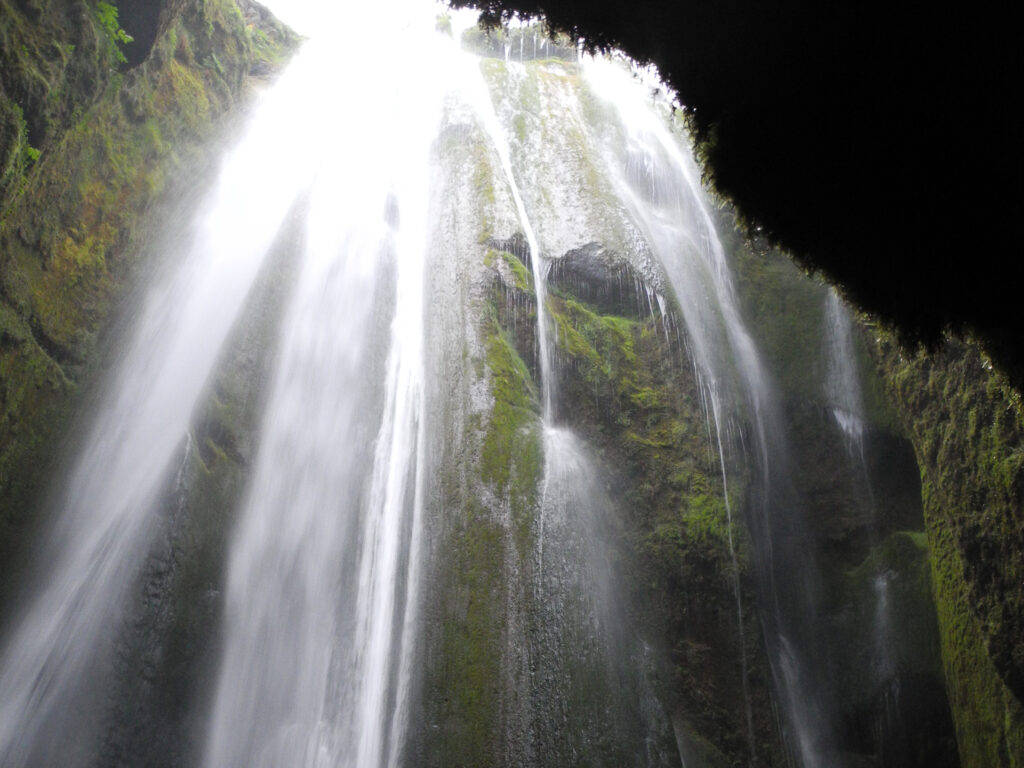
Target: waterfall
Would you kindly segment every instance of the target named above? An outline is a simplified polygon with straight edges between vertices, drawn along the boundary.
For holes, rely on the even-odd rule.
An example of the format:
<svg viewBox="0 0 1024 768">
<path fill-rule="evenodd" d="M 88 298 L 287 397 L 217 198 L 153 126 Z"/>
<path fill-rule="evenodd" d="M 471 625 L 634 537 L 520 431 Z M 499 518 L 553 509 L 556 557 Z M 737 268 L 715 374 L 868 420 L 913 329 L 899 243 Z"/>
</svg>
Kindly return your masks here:
<svg viewBox="0 0 1024 768">
<path fill-rule="evenodd" d="M 499 158 L 504 178 L 508 185 L 515 205 L 515 210 L 527 241 L 534 286 L 537 317 L 537 339 L 542 411 L 544 421 L 549 422 L 552 418 L 553 396 L 553 379 L 549 336 L 550 328 L 547 320 L 546 301 L 546 272 L 536 234 L 527 211 L 513 168 L 507 133 L 500 123 L 489 95 L 485 81 L 481 78 L 473 81 L 474 105 Z"/>
<path fill-rule="evenodd" d="M 753 429 L 751 461 L 760 479 L 754 510 L 747 517 L 760 573 L 765 641 L 783 714 L 784 733 L 793 763 L 809 768 L 829 763 L 831 730 L 824 707 L 825 695 L 814 680 L 808 651 L 787 637 L 813 608 L 814 564 L 788 545 L 778 546 L 779 533 L 795 525 L 792 516 L 798 503 L 789 487 L 788 449 L 777 395 L 739 309 L 739 301 L 726 255 L 711 215 L 711 207 L 699 182 L 699 170 L 678 136 L 671 131 L 667 99 L 649 72 L 634 72 L 632 81 L 621 64 L 607 59 L 588 60 L 587 74 L 597 93 L 617 105 L 624 129 L 605 152 L 610 159 L 617 191 L 640 223 L 668 279 L 686 329 L 689 348 L 701 380 L 710 416 L 709 435 L 719 454 L 728 523 L 744 689 L 749 759 L 757 761 L 752 707 L 748 690 L 744 614 L 727 484 L 726 457 L 722 437 L 739 433 L 738 422 L 747 419 Z M 795 616 L 781 607 L 783 593 L 796 590 L 803 605 Z M 845 371 L 838 374 L 852 380 L 842 386 L 856 386 L 856 378 Z M 637 78 L 646 83 L 646 89 L 635 87 Z"/>
<path fill-rule="evenodd" d="M 854 320 L 834 287 L 826 294 L 823 335 L 827 365 L 824 396 L 841 434 L 854 481 L 851 496 L 862 498 L 870 517 L 868 539 L 872 548 L 878 552 L 881 542 L 879 507 L 872 481 L 872 471 L 868 459 L 871 453 L 866 446 L 867 422 L 864 394 L 861 385 L 862 375 L 856 354 Z M 905 630 L 900 627 L 893 604 L 893 595 L 900 587 L 900 576 L 881 558 L 871 567 L 870 592 L 874 605 L 869 615 L 871 644 L 867 654 L 870 661 L 869 678 L 885 688 L 885 707 L 874 726 L 883 749 L 892 752 L 903 748 L 907 737 L 906 711 L 900 701 L 900 686 L 906 671 L 900 669 L 899 650 Z"/>
<path fill-rule="evenodd" d="M 746 714 L 748 748 L 754 760 L 755 740 L 750 698 L 747 692 L 747 663 L 743 605 L 739 581 L 740 571 L 733 539 L 734 524 L 729 496 L 723 434 L 729 430 L 730 411 L 741 397 L 751 409 L 761 461 L 766 467 L 768 460 L 766 401 L 771 397 L 757 352 L 740 316 L 728 265 L 697 179 L 697 171 L 692 159 L 684 154 L 678 139 L 666 129 L 666 115 L 658 112 L 658 105 L 644 103 L 644 93 L 630 81 L 626 69 L 609 60 L 589 59 L 587 73 L 596 91 L 618 107 L 625 132 L 625 164 L 617 159 L 623 156 L 618 148 L 609 152 L 616 188 L 642 226 L 667 275 L 686 328 L 696 366 L 701 373 L 713 423 L 713 440 L 719 456 L 731 554 Z M 741 391 L 729 391 L 739 378 Z"/>
<path fill-rule="evenodd" d="M 530 728 L 534 763 L 559 765 L 593 749 L 592 742 L 613 731 L 624 744 L 636 739 L 633 733 L 650 733 L 660 727 L 657 714 L 636 714 L 646 683 L 635 671 L 623 674 L 622 662 L 638 653 L 622 626 L 626 616 L 617 600 L 603 534 L 611 504 L 601 487 L 598 468 L 586 447 L 569 427 L 555 425 L 557 367 L 552 347 L 554 329 L 549 318 L 547 281 L 550 270 L 526 202 L 536 211 L 543 186 L 551 181 L 540 176 L 520 131 L 516 132 L 516 111 L 505 92 L 495 92 L 494 83 L 483 76 L 472 83 L 473 101 L 480 122 L 498 157 L 502 180 L 508 187 L 518 223 L 526 239 L 536 308 L 536 342 L 544 459 L 533 560 L 535 572 L 531 596 L 538 614 L 527 640 L 531 677 L 522 716 Z M 506 54 L 506 70 L 511 80 L 523 85 L 529 76 L 522 61 L 512 62 Z M 643 757 L 621 755 L 620 760 L 637 760 L 638 765 L 658 765 L 663 756 L 652 746 Z M 603 691 L 593 702 L 582 699 L 576 691 L 583 684 Z M 615 684 L 625 680 L 630 688 L 613 693 Z M 618 719 L 609 718 L 609 708 L 615 706 Z"/>
<path fill-rule="evenodd" d="M 390 768 L 452 764 L 668 766 L 737 763 L 765 765 L 775 705 L 791 764 L 809 768 L 830 763 L 831 737 L 804 630 L 812 565 L 782 532 L 798 526 L 780 399 L 744 316 L 730 261 L 690 148 L 664 94 L 658 98 L 619 61 L 578 57 L 525 26 L 476 52 L 459 48 L 468 15 L 438 25 L 432 3 L 394 0 L 371 7 L 305 9 L 309 42 L 255 106 L 184 246 L 175 244 L 140 311 L 39 556 L 34 587 L 5 635 L 0 664 L 0 764 L 98 766 L 96 743 L 110 718 L 112 656 L 134 618 L 126 596 L 141 578 L 160 505 L 194 449 L 190 421 L 203 406 L 223 348 L 285 220 L 299 231 L 281 322 L 263 350 L 271 375 L 241 493 L 222 511 L 232 522 L 216 601 L 219 624 L 209 666 L 180 671 L 209 684 L 193 684 L 182 707 L 199 747 L 168 765 Z M 718 605 L 685 617 L 738 655 L 720 676 L 728 711 L 686 712 L 706 691 L 672 691 L 680 667 L 719 652 L 690 637 L 653 640 L 658 623 L 643 616 L 637 592 L 665 574 L 670 586 L 685 573 L 698 575 L 667 598 L 693 608 L 700 587 L 718 590 Z M 826 305 L 824 396 L 853 456 L 864 462 L 865 411 L 854 360 L 851 320 L 833 292 Z M 591 273 L 558 284 L 558 273 L 583 263 L 615 300 L 603 308 L 579 287 Z M 720 745 L 709 744 L 688 721 L 704 716 L 732 730 Z M 626 465 L 654 455 L 666 476 L 649 478 Z M 888 619 L 889 582 L 877 579 L 879 627 Z M 613 384 L 611 396 L 579 370 L 588 364 Z M 588 334 L 596 326 L 620 342 L 610 351 Z M 589 411 L 566 402 L 582 380 Z M 642 505 L 654 497 L 669 508 L 664 520 Z M 488 466 L 490 444 L 510 467 Z M 679 385 L 671 403 L 656 389 Z M 643 432 L 660 418 L 665 433 Z"/>
</svg>

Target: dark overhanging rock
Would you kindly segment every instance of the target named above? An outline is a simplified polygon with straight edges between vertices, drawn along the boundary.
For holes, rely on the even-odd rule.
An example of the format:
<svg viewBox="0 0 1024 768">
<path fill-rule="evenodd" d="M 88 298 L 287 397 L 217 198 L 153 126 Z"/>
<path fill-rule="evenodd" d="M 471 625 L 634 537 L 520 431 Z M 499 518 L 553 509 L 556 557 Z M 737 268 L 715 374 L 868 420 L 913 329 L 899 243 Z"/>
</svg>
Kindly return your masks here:
<svg viewBox="0 0 1024 768">
<path fill-rule="evenodd" d="M 792 252 L 804 267 L 822 272 L 858 305 L 894 324 L 905 341 L 937 342 L 946 330 L 975 333 L 1019 389 L 1024 382 L 1024 314 L 1019 312 L 1019 289 L 1008 273 L 1009 261 L 1022 253 L 1015 223 L 1024 220 L 1024 126 L 1005 104 L 1020 88 L 1024 56 L 1006 12 L 987 2 L 964 13 L 928 14 L 907 5 L 866 5 L 849 0 L 826 4 L 797 0 L 770 4 L 723 0 L 692 0 L 671 4 L 649 0 L 625 4 L 614 0 L 452 0 L 453 5 L 479 7 L 492 22 L 514 14 L 544 14 L 553 28 L 597 47 L 618 46 L 640 61 L 653 61 L 687 106 L 704 161 L 717 189 L 734 200 L 745 219 Z"/>
<path fill-rule="evenodd" d="M 161 15 L 168 4 L 168 0 L 118 0 L 119 23 L 133 39 L 131 43 L 124 46 L 124 54 L 128 68 L 135 67 L 147 58 L 161 29 L 160 22 Z"/>
<path fill-rule="evenodd" d="M 554 288 L 570 292 L 585 302 L 594 306 L 602 314 L 613 314 L 623 316 L 635 316 L 643 314 L 649 299 L 644 298 L 645 282 L 627 262 L 597 242 L 591 242 L 570 251 L 560 258 L 552 259 L 548 281 Z"/>
</svg>

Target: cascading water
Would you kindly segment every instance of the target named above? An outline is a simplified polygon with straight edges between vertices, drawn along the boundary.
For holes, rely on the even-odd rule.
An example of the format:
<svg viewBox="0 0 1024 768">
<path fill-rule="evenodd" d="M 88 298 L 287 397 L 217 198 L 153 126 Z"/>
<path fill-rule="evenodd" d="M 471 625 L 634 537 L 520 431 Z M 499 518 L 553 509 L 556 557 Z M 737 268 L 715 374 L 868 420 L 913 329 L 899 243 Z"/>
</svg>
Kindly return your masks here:
<svg viewBox="0 0 1024 768">
<path fill-rule="evenodd" d="M 597 92 L 616 105 L 623 123 L 606 152 L 618 193 L 637 219 L 666 275 L 686 327 L 688 347 L 698 371 L 710 413 L 709 438 L 717 448 L 728 519 L 746 712 L 747 742 L 751 761 L 757 761 L 752 709 L 747 686 L 747 660 L 738 562 L 732 534 L 733 522 L 729 497 L 725 445 L 736 445 L 743 432 L 737 426 L 745 419 L 753 428 L 752 459 L 760 480 L 754 514 L 747 516 L 761 573 L 766 641 L 778 696 L 781 700 L 790 759 L 806 768 L 827 764 L 829 725 L 821 710 L 821 695 L 805 660 L 808 652 L 787 638 L 798 619 L 781 607 L 779 597 L 784 591 L 802 596 L 797 618 L 813 613 L 814 564 L 796 565 L 799 546 L 776 551 L 779 532 L 791 528 L 794 503 L 788 484 L 788 450 L 776 395 L 743 320 L 726 255 L 714 225 L 694 161 L 669 129 L 668 100 L 644 104 L 646 94 L 626 78 L 622 69 L 607 59 L 590 61 L 587 73 Z"/>
<path fill-rule="evenodd" d="M 68 501 L 45 551 L 45 576 L 5 645 L 0 668 L 0 764 L 94 765 L 111 649 L 126 620 L 121 607 L 149 547 L 152 511 L 165 487 L 220 350 L 288 211 L 302 228 L 295 280 L 272 355 L 274 372 L 228 551 L 219 655 L 213 683 L 186 705 L 201 725 L 202 754 L 184 757 L 210 767 L 489 764 L 551 766 L 576 762 L 644 766 L 717 764 L 675 694 L 666 694 L 664 650 L 646 642 L 620 577 L 627 547 L 615 539 L 635 510 L 609 434 L 620 427 L 632 450 L 668 453 L 687 443 L 688 415 L 652 438 L 625 415 L 605 430 L 576 422 L 562 389 L 582 360 L 608 376 L 612 365 L 574 323 L 598 312 L 557 282 L 555 273 L 580 263 L 628 298 L 600 321 L 634 363 L 649 331 L 670 361 L 658 375 L 694 380 L 697 430 L 714 480 L 706 483 L 693 456 L 670 465 L 665 484 L 694 485 L 694 537 L 722 535 L 728 642 L 737 649 L 735 711 L 733 756 L 761 766 L 766 719 L 752 670 L 767 651 L 793 763 L 809 768 L 829 762 L 819 703 L 780 593 L 801 590 L 800 575 L 778 580 L 777 559 L 796 559 L 792 543 L 775 552 L 787 468 L 776 397 L 742 315 L 730 268 L 693 160 L 664 108 L 616 62 L 583 60 L 524 29 L 483 57 L 459 50 L 428 3 L 345 9 L 344 17 L 316 21 L 317 28 L 357 30 L 340 45 L 313 37 L 259 105 L 238 148 L 229 157 L 185 259 L 151 298 L 67 491 Z M 828 397 L 843 433 L 860 440 L 863 409 L 853 383 L 849 320 L 830 298 Z M 644 406 L 647 421 L 673 410 L 636 377 L 618 382 L 617 397 Z M 762 650 L 742 574 L 749 545 L 757 562 L 765 636 Z M 671 522 L 628 543 L 644 553 L 679 543 L 682 509 Z M 509 323 L 491 299 L 496 279 L 516 294 Z M 746 518 L 753 546 L 745 542 L 738 503 L 748 483 L 757 502 Z M 672 652 L 708 653 L 690 641 Z"/>
<path fill-rule="evenodd" d="M 89 724 L 102 717 L 103 698 L 98 692 L 111 664 L 111 647 L 128 589 L 145 554 L 158 495 L 188 428 L 190 416 L 263 258 L 294 199 L 312 159 L 296 159 L 288 149 L 290 121 L 302 106 L 287 87 L 270 92 L 255 110 L 241 143 L 226 157 L 215 189 L 199 215 L 187 249 L 162 283 L 151 291 L 135 324 L 136 330 L 119 364 L 119 372 L 80 452 L 81 458 L 68 481 L 60 513 L 38 560 L 36 592 L 28 596 L 0 657 L 0 762 L 5 766 L 84 764 L 93 748 Z M 274 186 L 258 183 L 268 173 L 279 181 Z M 285 79 L 302 80 L 302 68 L 295 68 Z M 55 729 L 66 736 L 53 739 Z"/>
<path fill-rule="evenodd" d="M 879 547 L 879 515 L 868 457 L 865 402 L 861 384 L 861 372 L 856 354 L 853 317 L 834 288 L 826 295 L 823 333 L 827 365 L 825 388 L 826 401 L 840 430 L 854 481 L 851 496 L 861 496 L 870 515 L 868 540 L 873 548 Z M 877 686 L 884 689 L 885 707 L 874 727 L 883 752 L 883 761 L 891 753 L 906 749 L 907 727 L 900 701 L 901 671 L 895 650 L 902 642 L 894 613 L 893 592 L 901 588 L 899 575 L 883 559 L 872 570 L 870 585 L 874 606 L 869 616 L 871 644 L 864 652 L 869 660 L 867 673 Z"/>
<path fill-rule="evenodd" d="M 491 140 L 498 155 L 503 174 L 513 199 L 517 216 L 526 238 L 535 294 L 537 319 L 538 373 L 542 395 L 542 419 L 549 424 L 552 417 L 553 395 L 553 377 L 551 373 L 551 355 L 549 349 L 549 328 L 546 309 L 545 264 L 542 259 L 537 237 L 529 217 L 513 168 L 508 138 L 498 119 L 483 78 L 473 82 L 474 104 L 485 131 Z"/>
<path fill-rule="evenodd" d="M 480 122 L 498 157 L 502 181 L 507 184 L 517 220 L 526 238 L 536 316 L 537 375 L 540 392 L 543 468 L 540 483 L 532 597 L 537 613 L 527 639 L 530 676 L 524 716 L 531 733 L 531 763 L 558 766 L 576 755 L 593 755 L 594 743 L 614 731 L 617 745 L 642 744 L 637 734 L 648 734 L 648 746 L 636 754 L 618 745 L 610 750 L 622 764 L 661 765 L 665 759 L 654 733 L 668 728 L 656 715 L 640 713 L 645 684 L 642 670 L 625 673 L 622 668 L 637 652 L 620 628 L 626 617 L 617 603 L 602 532 L 611 503 L 601 487 L 597 466 L 578 437 L 566 426 L 556 426 L 556 365 L 550 336 L 554 333 L 547 309 L 550 259 L 542 254 L 557 251 L 561 239 L 582 236 L 570 228 L 547 219 L 543 248 L 528 211 L 544 211 L 542 196 L 554 186 L 551 178 L 541 174 L 522 133 L 520 107 L 513 103 L 515 86 L 524 87 L 531 79 L 522 61 L 524 32 L 520 30 L 519 62 L 510 62 L 506 47 L 506 75 L 513 84 L 511 89 L 498 87 L 482 63 L 483 76 L 472 84 L 473 102 Z M 566 94 L 544 94 L 560 106 L 574 108 Z M 582 685 L 601 692 L 582 698 L 578 692 Z M 617 717 L 608 718 L 613 706 Z"/>
<path fill-rule="evenodd" d="M 262 432 L 262 447 L 232 549 L 227 591 L 226 638 L 206 764 L 210 766 L 374 766 L 398 763 L 407 693 L 422 492 L 423 330 L 423 274 L 428 237 L 429 149 L 439 121 L 445 58 L 434 36 L 420 34 L 420 24 L 433 25 L 433 15 L 414 17 L 391 43 L 404 53 L 374 78 L 352 78 L 343 103 L 360 104 L 371 117 L 344 122 L 342 135 L 313 145 L 321 167 L 310 194 L 304 265 L 283 332 L 280 361 Z M 372 52 L 354 45 L 339 55 L 333 47 L 311 43 L 303 53 L 318 73 L 306 85 L 309 100 L 334 74 L 354 71 Z M 412 125 L 393 115 L 396 104 L 418 117 Z M 421 68 L 421 80 L 402 78 L 415 67 Z M 380 19 L 367 18 L 367 26 L 382 26 Z"/>
</svg>

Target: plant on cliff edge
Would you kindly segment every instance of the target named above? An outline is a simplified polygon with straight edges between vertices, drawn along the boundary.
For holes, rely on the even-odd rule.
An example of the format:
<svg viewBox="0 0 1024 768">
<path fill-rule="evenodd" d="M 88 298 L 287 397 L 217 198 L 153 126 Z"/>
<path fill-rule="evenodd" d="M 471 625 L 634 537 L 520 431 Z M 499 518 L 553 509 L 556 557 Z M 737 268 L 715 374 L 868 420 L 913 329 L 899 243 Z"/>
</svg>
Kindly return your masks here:
<svg viewBox="0 0 1024 768">
<path fill-rule="evenodd" d="M 119 25 L 117 7 L 101 0 L 97 4 L 97 17 L 110 42 L 109 54 L 114 63 L 126 63 L 127 59 L 117 43 L 125 44 L 133 42 L 133 38 Z"/>
</svg>

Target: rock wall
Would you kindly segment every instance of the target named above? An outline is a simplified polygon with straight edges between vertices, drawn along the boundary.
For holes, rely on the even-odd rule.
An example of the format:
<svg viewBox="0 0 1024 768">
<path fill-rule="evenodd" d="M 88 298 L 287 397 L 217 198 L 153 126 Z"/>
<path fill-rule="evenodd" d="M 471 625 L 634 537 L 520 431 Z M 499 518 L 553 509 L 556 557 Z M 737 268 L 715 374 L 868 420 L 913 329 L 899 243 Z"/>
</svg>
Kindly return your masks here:
<svg viewBox="0 0 1024 768">
<path fill-rule="evenodd" d="M 963 765 L 1019 766 L 1024 755 L 1024 508 L 1024 463 L 1020 449 L 1024 426 L 1020 397 L 973 342 L 949 338 L 937 350 L 910 352 L 899 347 L 888 334 L 877 333 L 876 352 L 889 389 L 913 443 L 920 470 L 934 592 L 938 609 L 943 665 Z"/>
<path fill-rule="evenodd" d="M 552 259 L 548 305 L 555 362 L 555 429 L 542 425 L 536 299 L 531 255 L 500 162 L 479 123 L 455 112 L 436 145 L 440 167 L 437 251 L 430 265 L 429 348 L 435 350 L 430 404 L 436 479 L 428 507 L 432 569 L 424 580 L 423 683 L 409 757 L 416 765 L 562 765 L 574 762 L 622 765 L 733 764 L 754 759 L 756 765 L 782 765 L 743 523 L 744 473 L 737 455 L 729 463 L 730 499 L 738 516 L 729 524 L 717 451 L 713 450 L 692 362 L 685 352 L 680 320 L 652 309 L 651 289 L 627 255 L 629 224 L 601 176 L 599 156 L 582 131 L 565 129 L 576 115 L 556 99 L 584 90 L 574 64 L 530 61 L 525 78 L 498 59 L 481 65 L 505 122 L 525 129 L 514 137 L 512 155 L 545 257 Z M 559 462 L 571 462 L 578 483 L 568 504 L 559 502 Z M 542 155 L 529 150 L 540 134 L 550 141 Z M 744 598 L 743 631 L 738 624 L 736 588 Z M 534 173 L 559 162 L 558 171 L 536 182 Z M 737 559 L 730 556 L 729 535 L 736 541 Z"/>
</svg>

